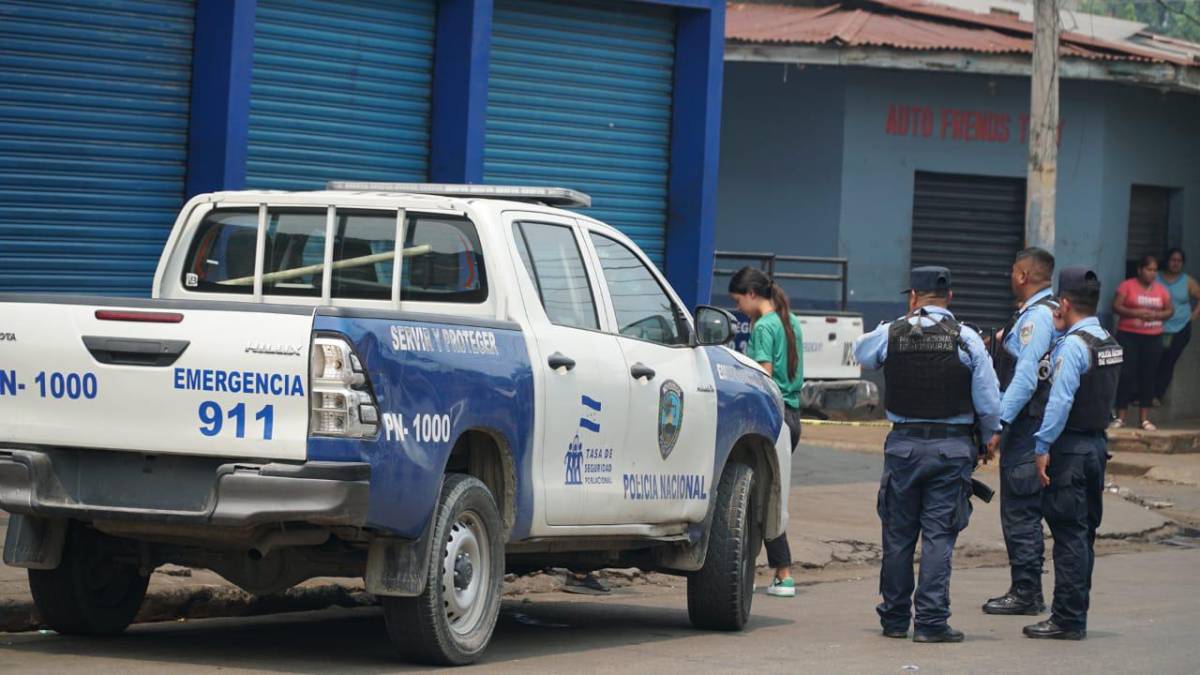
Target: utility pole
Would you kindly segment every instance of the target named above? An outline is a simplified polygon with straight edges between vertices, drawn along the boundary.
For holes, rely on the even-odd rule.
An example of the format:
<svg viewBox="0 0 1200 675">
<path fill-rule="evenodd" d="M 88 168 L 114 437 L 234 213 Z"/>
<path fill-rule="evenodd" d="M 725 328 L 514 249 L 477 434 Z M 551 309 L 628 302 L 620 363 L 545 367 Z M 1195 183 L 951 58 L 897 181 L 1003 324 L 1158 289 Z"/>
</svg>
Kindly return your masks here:
<svg viewBox="0 0 1200 675">
<path fill-rule="evenodd" d="M 1058 73 L 1059 51 L 1059 12 L 1056 0 L 1034 0 L 1034 34 L 1032 60 L 1030 127 L 1029 137 L 1026 219 L 1026 242 L 1028 246 L 1037 246 L 1053 252 L 1055 243 L 1055 215 L 1059 109 L 1059 77 Z"/>
</svg>

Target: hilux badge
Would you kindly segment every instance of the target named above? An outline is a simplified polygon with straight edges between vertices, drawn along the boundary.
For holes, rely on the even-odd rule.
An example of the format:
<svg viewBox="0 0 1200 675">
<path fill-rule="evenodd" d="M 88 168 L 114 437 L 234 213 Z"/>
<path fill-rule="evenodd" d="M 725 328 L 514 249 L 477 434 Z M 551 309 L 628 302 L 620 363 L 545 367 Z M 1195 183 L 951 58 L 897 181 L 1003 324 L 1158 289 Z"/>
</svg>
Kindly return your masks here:
<svg viewBox="0 0 1200 675">
<path fill-rule="evenodd" d="M 252 343 L 245 348 L 245 353 L 261 354 L 266 355 L 298 356 L 302 355 L 302 346 L 275 345 L 260 343 Z"/>
</svg>

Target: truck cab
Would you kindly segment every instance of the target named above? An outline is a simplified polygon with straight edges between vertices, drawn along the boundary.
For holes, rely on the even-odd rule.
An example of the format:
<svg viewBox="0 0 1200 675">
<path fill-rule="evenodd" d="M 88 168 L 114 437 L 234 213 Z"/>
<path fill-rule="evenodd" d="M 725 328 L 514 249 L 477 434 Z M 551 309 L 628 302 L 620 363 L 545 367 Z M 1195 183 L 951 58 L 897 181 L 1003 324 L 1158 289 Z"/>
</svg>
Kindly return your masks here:
<svg viewBox="0 0 1200 675">
<path fill-rule="evenodd" d="M 15 326 L 15 339 L 0 345 L 0 507 L 12 513 L 4 562 L 28 568 L 32 592 L 44 619 L 60 633 L 117 634 L 134 618 L 150 571 L 165 562 L 211 568 L 253 594 L 275 593 L 313 576 L 361 576 L 382 602 L 389 635 L 402 656 L 421 662 L 459 664 L 478 659 L 492 636 L 504 572 L 558 565 L 581 571 L 617 565 L 688 575 L 690 617 L 699 628 L 740 629 L 749 616 L 757 547 L 786 528 L 791 453 L 778 391 L 758 366 L 731 349 L 733 317 L 711 306 L 688 311 L 649 259 L 618 230 L 570 209 L 588 205 L 588 196 L 560 188 L 339 183 L 315 192 L 238 191 L 200 195 L 184 205 L 159 261 L 152 299 L 0 296 L 0 310 Z M 81 588 L 72 579 L 95 568 L 106 570 L 107 587 Z"/>
</svg>

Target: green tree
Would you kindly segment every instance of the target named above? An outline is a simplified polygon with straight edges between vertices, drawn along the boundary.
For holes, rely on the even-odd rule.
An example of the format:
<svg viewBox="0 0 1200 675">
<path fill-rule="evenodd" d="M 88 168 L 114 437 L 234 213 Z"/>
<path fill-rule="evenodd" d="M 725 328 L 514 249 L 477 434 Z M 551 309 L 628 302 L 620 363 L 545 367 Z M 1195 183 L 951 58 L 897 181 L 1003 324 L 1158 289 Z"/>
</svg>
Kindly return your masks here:
<svg viewBox="0 0 1200 675">
<path fill-rule="evenodd" d="M 1080 12 L 1135 21 L 1146 24 L 1148 31 L 1193 42 L 1200 43 L 1200 0 L 1079 0 L 1076 6 Z"/>
</svg>

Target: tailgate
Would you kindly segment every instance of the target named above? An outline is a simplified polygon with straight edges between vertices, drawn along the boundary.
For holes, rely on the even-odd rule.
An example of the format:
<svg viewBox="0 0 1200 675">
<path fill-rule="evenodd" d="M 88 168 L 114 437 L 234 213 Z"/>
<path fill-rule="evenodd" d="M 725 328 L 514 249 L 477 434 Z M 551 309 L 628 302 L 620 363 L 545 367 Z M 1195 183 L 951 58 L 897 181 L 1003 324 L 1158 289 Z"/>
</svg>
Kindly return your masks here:
<svg viewBox="0 0 1200 675">
<path fill-rule="evenodd" d="M 140 302 L 134 307 L 18 302 L 0 304 L 0 419 L 0 444 L 29 444 L 182 454 L 273 459 L 305 459 L 308 431 L 308 375 L 312 314 L 173 308 Z"/>
<path fill-rule="evenodd" d="M 804 349 L 804 376 L 806 380 L 832 380 L 859 379 L 861 375 L 860 367 L 853 357 L 853 343 L 862 333 L 862 317 L 840 314 L 804 314 L 797 312 L 797 317 L 801 323 Z"/>
</svg>

